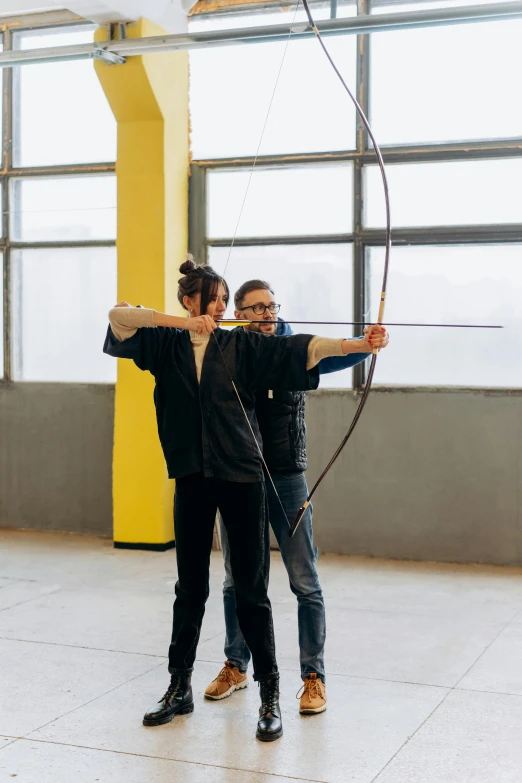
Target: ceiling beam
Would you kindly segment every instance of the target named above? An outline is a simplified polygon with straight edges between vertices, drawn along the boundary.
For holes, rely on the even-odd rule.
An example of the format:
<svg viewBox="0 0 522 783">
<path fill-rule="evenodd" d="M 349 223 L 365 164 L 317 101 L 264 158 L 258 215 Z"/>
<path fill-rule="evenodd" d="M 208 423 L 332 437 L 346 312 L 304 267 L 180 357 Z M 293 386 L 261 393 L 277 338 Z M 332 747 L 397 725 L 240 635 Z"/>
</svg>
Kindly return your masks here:
<svg viewBox="0 0 522 783">
<path fill-rule="evenodd" d="M 83 17 L 101 25 L 106 25 L 113 22 L 136 21 L 142 17 L 154 22 L 170 33 L 183 33 L 187 31 L 187 14 L 196 0 L 144 0 L 65 0 L 68 8 Z M 55 0 L 58 4 L 61 0 Z"/>
<path fill-rule="evenodd" d="M 113 40 L 102 43 L 39 49 L 6 51 L 0 54 L 0 68 L 36 63 L 98 58 L 103 59 L 105 53 L 126 57 L 149 53 L 188 50 L 201 48 L 268 41 L 286 41 L 291 33 L 294 40 L 315 35 L 305 21 L 294 25 L 287 24 L 183 34 L 163 35 L 138 39 Z M 522 18 L 522 0 L 478 6 L 466 6 L 462 8 L 441 9 L 329 20 L 317 21 L 317 27 L 323 36 L 356 34 L 489 21 Z"/>
</svg>

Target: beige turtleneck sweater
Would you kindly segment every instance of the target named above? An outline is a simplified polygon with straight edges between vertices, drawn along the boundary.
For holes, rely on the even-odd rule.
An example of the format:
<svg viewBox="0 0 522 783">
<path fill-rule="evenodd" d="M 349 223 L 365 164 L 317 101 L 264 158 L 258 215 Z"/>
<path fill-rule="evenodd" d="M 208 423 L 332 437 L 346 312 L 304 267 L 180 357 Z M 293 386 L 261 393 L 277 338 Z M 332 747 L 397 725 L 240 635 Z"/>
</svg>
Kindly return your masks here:
<svg viewBox="0 0 522 783">
<path fill-rule="evenodd" d="M 133 336 L 139 328 L 154 328 L 154 310 L 145 308 L 125 307 L 115 307 L 109 313 L 109 319 L 112 331 L 117 340 L 121 342 Z M 334 339 L 315 336 L 309 342 L 307 358 L 307 369 L 309 370 L 316 366 L 322 359 L 331 356 L 344 356 L 342 349 L 342 339 Z M 200 380 L 203 361 L 210 335 L 200 335 L 190 330 L 190 336 L 193 347 L 198 380 Z"/>
</svg>

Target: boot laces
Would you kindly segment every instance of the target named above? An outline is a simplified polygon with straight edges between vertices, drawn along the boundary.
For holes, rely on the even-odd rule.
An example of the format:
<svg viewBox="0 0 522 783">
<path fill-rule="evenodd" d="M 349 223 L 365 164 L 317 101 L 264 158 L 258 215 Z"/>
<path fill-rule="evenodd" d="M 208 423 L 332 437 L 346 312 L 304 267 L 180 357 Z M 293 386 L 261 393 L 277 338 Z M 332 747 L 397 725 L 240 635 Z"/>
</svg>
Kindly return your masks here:
<svg viewBox="0 0 522 783">
<path fill-rule="evenodd" d="M 181 675 L 172 675 L 170 684 L 161 701 L 168 701 L 175 696 L 182 690 L 181 685 Z"/>
<path fill-rule="evenodd" d="M 216 680 L 225 682 L 230 685 L 234 685 L 237 684 L 237 680 L 232 668 L 228 662 L 226 662 L 224 667 L 220 672 Z"/>
<path fill-rule="evenodd" d="M 303 695 L 308 696 L 309 701 L 312 702 L 313 698 L 321 698 L 321 692 L 319 686 L 320 679 L 318 678 L 310 679 L 312 678 L 306 678 L 303 683 L 303 684 L 296 694 L 296 699 L 300 699 Z"/>
<path fill-rule="evenodd" d="M 261 708 L 263 713 L 274 712 L 279 696 L 279 689 L 277 680 L 269 680 L 260 683 L 261 697 Z"/>
</svg>

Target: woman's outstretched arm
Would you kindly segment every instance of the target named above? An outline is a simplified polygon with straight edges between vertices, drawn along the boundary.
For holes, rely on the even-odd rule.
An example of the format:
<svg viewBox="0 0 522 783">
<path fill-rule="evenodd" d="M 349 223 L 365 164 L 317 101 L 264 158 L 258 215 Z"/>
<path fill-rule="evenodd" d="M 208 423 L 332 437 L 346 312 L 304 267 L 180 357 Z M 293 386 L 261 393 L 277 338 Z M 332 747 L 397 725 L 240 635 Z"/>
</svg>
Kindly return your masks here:
<svg viewBox="0 0 522 783">
<path fill-rule="evenodd" d="M 121 342 L 130 338 L 141 328 L 167 327 L 181 329 L 189 329 L 201 334 L 208 334 L 216 328 L 216 324 L 210 316 L 202 316 L 195 318 L 179 317 L 158 312 L 152 309 L 132 306 L 126 302 L 121 302 L 109 311 L 109 320 L 112 331 L 117 340 Z"/>
</svg>

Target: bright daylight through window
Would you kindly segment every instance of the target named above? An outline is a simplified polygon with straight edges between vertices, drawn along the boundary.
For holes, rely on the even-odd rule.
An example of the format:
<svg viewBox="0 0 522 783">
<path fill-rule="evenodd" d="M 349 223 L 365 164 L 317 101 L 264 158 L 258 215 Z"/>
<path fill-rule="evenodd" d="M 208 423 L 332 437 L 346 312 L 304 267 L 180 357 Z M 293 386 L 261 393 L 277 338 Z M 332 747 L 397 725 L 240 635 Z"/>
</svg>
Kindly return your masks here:
<svg viewBox="0 0 522 783">
<path fill-rule="evenodd" d="M 7 156 L 8 168 L 0 180 L 8 195 L 2 202 L 9 208 L 3 225 L 9 234 L 2 238 L 4 263 L 7 267 L 9 328 L 1 345 L 9 348 L 2 362 L 5 376 L 16 381 L 113 383 L 116 379 L 116 364 L 101 353 L 107 311 L 116 301 L 116 181 L 114 170 L 116 151 L 116 124 L 91 61 L 47 63 L 14 68 L 8 87 L 4 128 L 12 128 L 12 151 Z M 47 29 L 16 30 L 12 35 L 4 34 L 13 49 L 45 48 L 91 42 L 95 33 L 92 25 L 74 25 Z"/>
<path fill-rule="evenodd" d="M 376 385 L 522 387 L 522 363 L 513 358 L 520 356 L 522 260 L 522 201 L 520 197 L 522 112 L 517 76 L 522 72 L 522 20 L 513 19 L 407 29 L 396 28 L 364 35 L 341 34 L 324 39 L 346 82 L 362 102 L 384 154 L 389 181 L 394 234 L 385 321 L 502 324 L 505 330 L 393 329 L 390 346 L 377 364 Z M 200 260 L 207 259 L 225 272 L 233 288 L 251 276 L 269 280 L 282 306 L 281 315 L 289 320 L 370 321 L 376 318 L 383 266 L 385 215 L 382 180 L 371 145 L 359 125 L 353 107 L 314 40 L 289 40 L 288 44 L 268 42 L 191 52 L 191 90 L 193 174 L 191 205 L 202 218 L 192 224 L 191 240 Z M 193 30 L 255 26 L 292 21 L 295 5 L 282 14 L 230 12 L 191 22 Z M 359 14 L 370 7 L 373 15 L 450 9 L 471 4 L 462 0 L 392 3 L 377 0 L 359 6 Z M 352 372 L 324 377 L 321 385 L 363 386 L 366 371 L 363 365 Z M 355 4 L 339 3 L 339 17 L 357 13 Z M 295 330 L 331 334 L 330 327 L 294 326 Z M 329 16 L 327 7 L 316 5 L 317 20 Z M 345 326 L 342 332 L 357 335 L 362 328 Z"/>
<path fill-rule="evenodd" d="M 522 20 L 512 19 L 332 36 L 324 39 L 346 82 L 362 102 L 384 154 L 391 195 L 393 236 L 386 320 L 504 324 L 504 331 L 420 330 L 393 329 L 390 347 L 377 365 L 376 382 L 384 385 L 522 387 L 522 367 L 516 362 L 522 318 L 516 304 L 520 291 L 522 262 L 522 202 L 520 198 L 522 113 L 518 76 L 522 70 Z M 278 11 L 231 9 L 191 17 L 189 32 L 258 26 L 260 33 L 254 44 L 202 48 L 189 52 L 192 172 L 190 192 L 190 243 L 198 261 L 207 260 L 225 272 L 233 289 L 252 276 L 269 280 L 288 320 L 357 321 L 375 319 L 382 270 L 385 220 L 382 182 L 373 151 L 353 107 L 314 39 L 263 40 L 263 27 L 304 22 L 304 9 L 293 6 Z M 21 381 L 115 382 L 116 364 L 99 355 L 105 319 L 97 319 L 116 300 L 116 124 L 91 61 L 38 64 L 13 69 L 2 108 L 3 138 L 13 137 L 0 182 L 5 219 L 0 222 L 0 252 L 5 273 L 1 324 L 9 326 L 0 342 L 0 376 Z M 73 24 L 3 32 L 4 49 L 44 48 L 93 41 L 94 26 Z M 359 3 L 359 14 L 370 13 L 370 18 L 433 9 L 440 12 L 471 4 L 468 0 L 402 2 Z M 42 301 L 66 313 L 74 301 L 79 337 L 60 335 L 59 322 L 41 317 Z M 365 380 L 365 364 L 323 379 L 323 386 L 361 387 Z M 337 17 L 349 23 L 358 13 L 356 2 L 337 0 Z M 361 327 L 313 327 L 320 334 L 360 335 Z M 331 17 L 331 5 L 312 3 L 317 21 Z M 65 339 L 67 359 L 56 345 Z M 295 325 L 295 331 L 312 331 L 311 327 Z"/>
</svg>

